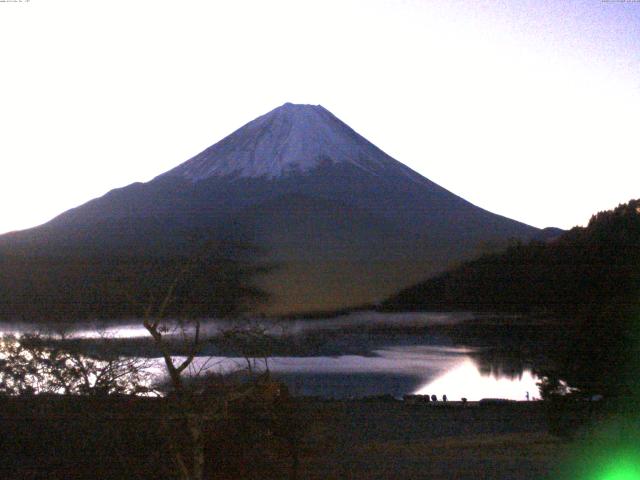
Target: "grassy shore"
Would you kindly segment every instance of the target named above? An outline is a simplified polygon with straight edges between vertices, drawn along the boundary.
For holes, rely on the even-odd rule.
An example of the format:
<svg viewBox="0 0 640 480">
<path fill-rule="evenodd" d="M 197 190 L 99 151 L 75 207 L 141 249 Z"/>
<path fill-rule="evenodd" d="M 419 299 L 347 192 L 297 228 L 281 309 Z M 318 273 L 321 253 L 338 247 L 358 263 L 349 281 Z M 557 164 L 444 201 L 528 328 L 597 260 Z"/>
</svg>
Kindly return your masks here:
<svg viewBox="0 0 640 480">
<path fill-rule="evenodd" d="M 292 400 L 292 423 L 298 426 L 299 479 L 532 479 L 545 478 L 557 465 L 567 444 L 548 433 L 545 406 L 542 402 L 523 402 L 500 405 L 459 404 L 409 405 L 403 402 L 378 400 L 330 401 L 300 398 Z M 94 399 L 62 397 L 21 399 L 0 397 L 0 426 L 2 430 L 3 478 L 95 479 L 101 478 L 170 478 L 171 464 L 165 450 L 166 434 L 180 436 L 175 432 L 167 432 L 158 420 L 165 412 L 162 399 Z M 227 422 L 211 429 L 213 447 L 208 450 L 221 469 L 220 458 L 233 459 L 241 464 L 251 461 L 254 467 L 259 456 L 269 456 L 260 473 L 247 466 L 230 476 L 222 474 L 210 478 L 261 478 L 287 479 L 291 473 L 289 451 L 268 436 L 246 437 L 251 424 L 231 425 Z M 241 448 L 233 443 L 249 442 Z"/>
<path fill-rule="evenodd" d="M 407 405 L 402 402 L 366 401 L 330 402 L 323 407 L 331 411 L 326 428 L 333 440 L 334 452 L 322 454 L 317 451 L 305 460 L 306 479 L 355 479 L 531 479 L 546 478 L 556 467 L 565 444 L 548 433 L 545 406 L 542 402 L 516 403 L 501 405 L 482 405 L 471 403 L 465 405 Z"/>
</svg>

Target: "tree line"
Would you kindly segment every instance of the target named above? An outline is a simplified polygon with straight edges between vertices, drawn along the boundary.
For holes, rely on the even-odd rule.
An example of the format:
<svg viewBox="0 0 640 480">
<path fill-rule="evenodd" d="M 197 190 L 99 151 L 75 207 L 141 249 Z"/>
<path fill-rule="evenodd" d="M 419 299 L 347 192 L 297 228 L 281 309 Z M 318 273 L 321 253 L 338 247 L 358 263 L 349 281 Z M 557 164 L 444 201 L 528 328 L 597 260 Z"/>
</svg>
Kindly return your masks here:
<svg viewBox="0 0 640 480">
<path fill-rule="evenodd" d="M 515 242 L 504 251 L 483 256 L 400 292 L 383 303 L 383 310 L 461 309 L 498 312 L 535 312 L 572 313 L 614 303 L 631 302 L 640 289 L 640 200 L 635 200 L 614 209 L 593 215 L 587 227 L 575 227 L 558 238 L 547 243 L 536 241 L 528 243 Z"/>
</svg>

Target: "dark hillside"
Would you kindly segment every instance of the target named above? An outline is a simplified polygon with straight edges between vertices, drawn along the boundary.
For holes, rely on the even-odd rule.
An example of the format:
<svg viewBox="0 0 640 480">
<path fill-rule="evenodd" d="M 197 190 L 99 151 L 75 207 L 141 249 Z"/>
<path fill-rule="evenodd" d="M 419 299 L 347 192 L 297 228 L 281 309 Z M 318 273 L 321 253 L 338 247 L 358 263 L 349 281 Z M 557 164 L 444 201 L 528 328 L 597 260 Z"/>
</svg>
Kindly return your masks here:
<svg viewBox="0 0 640 480">
<path fill-rule="evenodd" d="M 0 254 L 0 321 L 73 321 L 81 319 L 115 319 L 142 318 L 148 305 L 159 306 L 170 288 L 174 287 L 172 297 L 165 314 L 176 317 L 204 317 L 234 314 L 266 299 L 266 294 L 254 284 L 254 276 L 267 269 L 246 259 L 243 249 L 215 248 L 215 250 L 196 255 L 130 255 L 120 252 L 110 254 L 78 251 L 65 254 L 38 253 L 29 255 Z"/>
<path fill-rule="evenodd" d="M 384 310 L 460 309 L 480 311 L 501 311 L 571 313 L 592 309 L 599 305 L 634 302 L 640 289 L 640 200 L 633 200 L 610 211 L 600 212 L 592 217 L 587 227 L 576 227 L 550 242 L 516 243 L 503 252 L 484 256 L 398 293 L 382 304 Z"/>
</svg>

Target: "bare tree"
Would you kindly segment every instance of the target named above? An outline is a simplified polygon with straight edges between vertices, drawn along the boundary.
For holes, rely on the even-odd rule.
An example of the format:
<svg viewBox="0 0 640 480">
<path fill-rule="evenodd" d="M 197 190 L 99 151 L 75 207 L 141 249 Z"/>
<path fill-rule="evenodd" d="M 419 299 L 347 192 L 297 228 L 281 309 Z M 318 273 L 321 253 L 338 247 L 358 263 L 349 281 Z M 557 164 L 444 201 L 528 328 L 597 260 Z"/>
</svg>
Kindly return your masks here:
<svg viewBox="0 0 640 480">
<path fill-rule="evenodd" d="M 225 438 L 228 447 L 243 449 L 247 446 L 253 458 L 270 458 L 273 442 L 279 442 L 287 447 L 278 447 L 283 454 L 292 458 L 290 478 L 297 478 L 298 464 L 297 454 L 299 431 L 295 431 L 293 404 L 283 392 L 281 386 L 272 380 L 269 373 L 269 359 L 272 355 L 275 339 L 264 322 L 250 321 L 235 322 L 217 336 L 223 345 L 244 358 L 246 365 L 244 380 L 230 383 L 222 380 L 223 375 L 216 375 L 216 367 L 211 358 L 204 356 L 204 349 L 210 341 L 203 332 L 201 320 L 204 316 L 199 304 L 190 309 L 193 302 L 198 303 L 202 290 L 197 284 L 207 277 L 206 270 L 211 267 L 211 256 L 205 255 L 187 260 L 170 281 L 164 280 L 144 309 L 142 322 L 163 360 L 169 384 L 169 410 L 164 420 L 167 441 L 178 477 L 182 480 L 203 480 L 207 468 L 206 460 L 214 464 L 217 459 L 206 457 L 214 451 L 223 456 L 226 446 L 209 451 L 206 443 L 220 433 L 211 430 L 219 427 L 244 430 L 241 426 L 248 422 L 261 431 L 254 445 L 243 443 L 254 441 L 243 433 L 241 438 Z M 245 288 L 234 275 L 232 289 L 237 295 L 229 295 L 228 288 L 220 287 L 225 292 L 219 314 L 228 318 L 241 311 L 249 302 L 266 297 L 252 288 Z M 216 289 L 209 286 L 206 291 L 215 294 Z"/>
<path fill-rule="evenodd" d="M 194 322 L 194 335 L 189 339 L 188 354 L 183 360 L 176 361 L 171 353 L 171 347 L 165 338 L 168 329 L 162 320 L 166 309 L 172 299 L 173 293 L 178 280 L 176 278 L 159 306 L 157 312 L 153 312 L 152 305 L 147 309 L 142 323 L 152 337 L 155 344 L 162 356 L 171 385 L 172 391 L 178 403 L 178 419 L 175 415 L 170 420 L 181 420 L 185 422 L 191 445 L 191 462 L 184 458 L 183 449 L 177 447 L 170 435 L 168 444 L 178 471 L 178 475 L 181 480 L 201 480 L 203 476 L 205 460 L 203 431 L 202 427 L 203 415 L 194 410 L 194 405 L 190 402 L 184 385 L 183 374 L 192 364 L 201 347 L 200 330 L 201 325 L 199 319 Z M 187 338 L 187 330 L 182 328 L 183 338 Z M 169 423 L 165 423 L 165 428 L 169 427 Z M 152 317 L 151 312 L 156 314 Z"/>
<path fill-rule="evenodd" d="M 71 395 L 107 395 L 111 394 L 134 395 L 153 394 L 152 382 L 151 361 L 139 358 L 123 357 L 114 354 L 100 357 L 92 356 L 72 348 L 61 348 L 49 339 L 40 335 L 30 334 L 19 337 L 9 335 L 0 338 L 0 392 L 13 395 L 43 393 L 57 393 Z"/>
</svg>

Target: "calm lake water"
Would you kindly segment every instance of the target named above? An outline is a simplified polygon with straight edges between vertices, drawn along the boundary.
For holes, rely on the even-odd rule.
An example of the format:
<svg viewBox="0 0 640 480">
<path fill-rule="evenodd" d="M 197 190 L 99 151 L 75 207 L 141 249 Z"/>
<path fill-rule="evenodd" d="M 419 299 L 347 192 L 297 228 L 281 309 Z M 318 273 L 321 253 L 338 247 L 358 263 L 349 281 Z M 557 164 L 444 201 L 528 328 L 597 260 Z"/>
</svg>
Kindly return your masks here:
<svg viewBox="0 0 640 480">
<path fill-rule="evenodd" d="M 296 344 L 295 353 L 276 348 L 266 364 L 273 375 L 287 384 L 293 394 L 321 396 L 331 398 L 347 398 L 389 394 L 399 398 L 406 394 L 436 394 L 439 400 L 445 393 L 449 400 L 495 398 L 522 400 L 538 397 L 537 378 L 530 370 L 519 365 L 505 368 L 504 362 L 494 365 L 488 364 L 482 348 L 456 345 L 444 335 L 427 334 L 420 329 L 433 325 L 445 325 L 473 319 L 472 315 L 465 313 L 431 313 L 383 314 L 372 312 L 362 312 L 330 319 L 273 321 L 257 320 L 245 321 L 248 329 L 258 326 L 270 336 L 282 339 L 282 345 Z M 149 335 L 139 324 L 122 324 L 115 326 L 104 326 L 66 332 L 66 336 L 80 338 L 89 342 L 99 336 L 106 336 L 114 345 L 143 340 Z M 197 370 L 203 365 L 211 371 L 226 372 L 246 367 L 247 359 L 226 355 L 213 344 L 195 364 Z M 203 324 L 203 331 L 215 339 L 217 334 L 239 324 L 236 322 L 211 320 Z M 20 333 L 32 329 L 24 326 L 4 326 L 4 332 Z M 264 369 L 264 360 L 255 362 Z"/>
<path fill-rule="evenodd" d="M 407 394 L 434 394 L 440 399 L 445 393 L 449 400 L 459 400 L 464 397 L 470 400 L 479 400 L 483 398 L 501 398 L 525 401 L 528 392 L 532 399 L 538 396 L 537 377 L 526 369 L 514 375 L 482 372 L 473 356 L 474 350 L 430 345 L 421 345 L 400 347 L 390 345 L 389 347 L 373 351 L 368 355 L 308 356 L 271 357 L 268 361 L 270 372 L 287 384 L 293 394 L 319 396 L 331 398 L 350 398 L 389 394 L 397 398 Z M 246 364 L 246 359 L 223 357 L 207 358 L 213 369 L 229 371 L 235 368 L 243 368 Z"/>
</svg>

